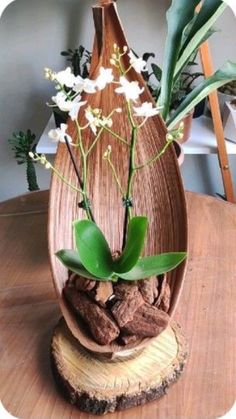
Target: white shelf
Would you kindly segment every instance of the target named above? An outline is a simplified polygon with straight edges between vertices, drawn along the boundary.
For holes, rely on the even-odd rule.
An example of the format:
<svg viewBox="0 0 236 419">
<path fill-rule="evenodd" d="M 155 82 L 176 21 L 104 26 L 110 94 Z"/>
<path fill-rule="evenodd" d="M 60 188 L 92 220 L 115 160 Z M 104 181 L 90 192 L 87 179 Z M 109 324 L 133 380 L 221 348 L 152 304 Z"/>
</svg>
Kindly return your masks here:
<svg viewBox="0 0 236 419">
<path fill-rule="evenodd" d="M 191 137 L 183 146 L 185 154 L 217 154 L 217 149 L 216 140 L 214 132 L 211 118 L 204 116 L 202 116 L 193 120 L 192 129 L 192 133 Z M 41 136 L 36 149 L 37 153 L 51 154 L 55 154 L 57 149 L 57 144 L 52 142 L 48 137 L 49 130 L 55 128 L 55 124 L 53 114 L 49 120 Z M 226 139 L 226 145 L 228 154 L 236 154 L 236 143 L 231 142 Z"/>
<path fill-rule="evenodd" d="M 213 127 L 213 123 L 211 118 L 205 116 L 201 116 L 201 117 L 193 119 L 192 126 L 191 137 L 183 146 L 185 154 L 217 154 L 217 146 L 216 139 Z M 231 142 L 228 140 L 226 140 L 226 146 L 228 154 L 236 154 L 236 143 Z"/>
</svg>

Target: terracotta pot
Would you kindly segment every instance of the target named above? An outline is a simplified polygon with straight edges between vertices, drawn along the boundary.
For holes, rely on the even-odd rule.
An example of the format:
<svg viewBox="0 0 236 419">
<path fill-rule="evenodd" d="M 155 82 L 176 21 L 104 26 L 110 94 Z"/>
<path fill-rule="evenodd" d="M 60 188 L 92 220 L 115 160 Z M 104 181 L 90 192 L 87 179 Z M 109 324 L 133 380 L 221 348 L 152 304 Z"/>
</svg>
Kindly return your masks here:
<svg viewBox="0 0 236 419">
<path fill-rule="evenodd" d="M 184 125 L 183 138 L 178 141 L 178 142 L 182 144 L 183 143 L 187 141 L 190 137 L 192 124 L 194 109 L 190 111 L 189 111 L 181 121 L 182 123 L 183 121 Z M 179 124 L 178 125 L 174 128 L 178 128 Z"/>
</svg>

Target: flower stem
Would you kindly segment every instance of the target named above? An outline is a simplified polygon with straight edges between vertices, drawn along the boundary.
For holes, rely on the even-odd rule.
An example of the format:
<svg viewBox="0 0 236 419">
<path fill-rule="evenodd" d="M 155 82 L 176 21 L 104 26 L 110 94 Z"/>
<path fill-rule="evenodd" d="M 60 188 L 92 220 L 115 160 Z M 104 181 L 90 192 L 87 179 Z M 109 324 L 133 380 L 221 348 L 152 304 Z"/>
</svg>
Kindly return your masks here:
<svg viewBox="0 0 236 419">
<path fill-rule="evenodd" d="M 81 181 L 82 183 L 81 187 L 83 191 L 84 198 L 83 199 L 83 203 L 82 201 L 81 206 L 86 212 L 87 216 L 89 220 L 95 221 L 92 211 L 90 207 L 90 202 L 87 195 L 87 154 L 84 149 L 82 141 L 81 129 L 77 120 L 76 121 L 76 125 L 78 133 L 78 146 L 80 150 L 82 161 L 82 170 L 83 176 Z"/>
<path fill-rule="evenodd" d="M 123 196 L 124 196 L 124 192 L 121 185 L 120 181 L 116 172 L 116 170 L 113 164 L 109 156 L 109 158 L 107 158 L 108 163 L 110 166 L 116 182 L 119 190 L 120 190 L 120 191 L 122 195 Z"/>
<path fill-rule="evenodd" d="M 128 141 L 123 138 L 118 134 L 116 133 L 112 130 L 106 126 L 104 126 L 104 130 L 110 133 L 111 135 L 119 140 L 126 145 L 129 146 L 129 145 Z"/>
<path fill-rule="evenodd" d="M 134 125 L 132 128 L 131 140 L 130 151 L 129 168 L 128 179 L 126 195 L 126 200 L 131 202 L 132 200 L 132 183 L 135 172 L 135 156 L 137 137 L 138 131 L 138 127 Z M 125 213 L 124 227 L 123 240 L 123 248 L 125 244 L 125 243 L 128 226 L 128 223 L 132 216 L 132 210 L 131 206 L 126 206 Z"/>
<path fill-rule="evenodd" d="M 135 167 L 134 170 L 138 170 L 142 169 L 146 166 L 148 166 L 152 164 L 156 161 L 164 154 L 166 150 L 173 141 L 167 141 L 167 142 L 159 153 L 152 158 L 151 158 L 141 165 Z"/>
</svg>

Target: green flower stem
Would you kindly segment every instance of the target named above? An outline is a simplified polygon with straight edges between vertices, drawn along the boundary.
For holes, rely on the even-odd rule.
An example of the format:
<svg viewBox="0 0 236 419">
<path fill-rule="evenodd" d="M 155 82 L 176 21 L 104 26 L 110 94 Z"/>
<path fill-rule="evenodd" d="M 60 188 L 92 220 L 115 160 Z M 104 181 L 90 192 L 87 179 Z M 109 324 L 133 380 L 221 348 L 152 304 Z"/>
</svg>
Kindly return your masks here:
<svg viewBox="0 0 236 419">
<path fill-rule="evenodd" d="M 82 140 L 81 129 L 77 119 L 75 120 L 78 133 L 78 146 L 81 154 L 82 162 L 82 185 L 81 185 L 83 192 L 84 208 L 86 212 L 87 216 L 89 220 L 94 221 L 94 217 L 90 207 L 90 203 L 87 194 L 87 154 L 84 149 Z"/>
<path fill-rule="evenodd" d="M 129 145 L 128 141 L 123 138 L 118 134 L 116 133 L 112 130 L 106 126 L 104 126 L 104 130 L 108 132 L 113 135 L 113 137 L 117 138 L 119 140 L 126 145 L 129 146 Z"/>
<path fill-rule="evenodd" d="M 160 152 L 158 154 L 141 165 L 135 167 L 134 169 L 135 171 L 138 170 L 143 169 L 143 168 L 152 164 L 158 160 L 165 152 L 169 146 L 173 141 L 172 139 L 171 141 L 167 141 L 167 142 Z"/>
<path fill-rule="evenodd" d="M 93 142 L 89 148 L 86 152 L 87 153 L 85 153 L 87 157 L 95 146 L 101 135 L 104 129 L 104 127 L 102 127 L 99 131 Z"/>
<path fill-rule="evenodd" d="M 123 196 L 124 196 L 124 192 L 121 185 L 120 181 L 116 172 L 116 170 L 111 160 L 110 161 L 110 157 L 108 157 L 107 160 L 109 165 L 110 165 L 112 172 L 114 176 L 114 178 L 120 191 L 122 195 Z"/>
<path fill-rule="evenodd" d="M 65 177 L 60 174 L 60 172 L 51 165 L 50 169 L 55 173 L 60 180 L 61 180 L 74 191 L 80 193 L 84 198 L 84 194 L 83 190 L 80 189 L 75 186 L 68 181 Z"/>
</svg>

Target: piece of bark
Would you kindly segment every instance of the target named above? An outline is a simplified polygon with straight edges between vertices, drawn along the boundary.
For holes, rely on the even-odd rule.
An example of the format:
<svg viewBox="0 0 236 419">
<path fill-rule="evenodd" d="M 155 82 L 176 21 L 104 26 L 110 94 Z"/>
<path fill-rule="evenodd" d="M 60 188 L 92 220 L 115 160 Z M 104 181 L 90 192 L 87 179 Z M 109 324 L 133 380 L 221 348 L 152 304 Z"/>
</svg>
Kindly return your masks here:
<svg viewBox="0 0 236 419">
<path fill-rule="evenodd" d="M 119 282 L 118 283 L 114 285 L 114 292 L 115 296 L 118 300 L 122 300 L 127 298 L 130 297 L 130 298 L 136 294 L 138 290 L 138 286 L 135 283 Z"/>
<path fill-rule="evenodd" d="M 119 326 L 122 327 L 128 322 L 130 322 L 133 318 L 136 311 L 140 306 L 144 304 L 144 301 L 140 292 L 139 292 L 137 288 L 133 294 L 133 292 L 129 294 L 124 298 L 126 299 L 119 300 L 111 307 L 111 311 Z"/>
<path fill-rule="evenodd" d="M 70 303 L 74 309 L 87 324 L 92 335 L 95 341 L 101 345 L 105 345 L 109 344 L 116 339 L 120 332 L 120 331 L 114 320 L 111 317 L 108 311 L 98 305 L 89 298 L 85 293 L 76 291 L 69 287 L 64 287 L 64 293 L 66 298 Z"/>
<path fill-rule="evenodd" d="M 140 291 L 145 302 L 146 302 L 152 305 L 157 297 L 158 297 L 158 280 L 156 276 L 151 277 L 151 278 L 139 281 L 138 282 L 139 291 Z"/>
<path fill-rule="evenodd" d="M 164 289 L 162 297 L 160 304 L 158 308 L 163 311 L 168 312 L 170 305 L 170 297 L 171 293 L 169 284 L 167 282 L 164 287 Z"/>
<path fill-rule="evenodd" d="M 100 281 L 97 281 L 97 285 L 96 286 L 90 294 L 91 298 L 92 298 L 101 305 L 104 306 L 105 306 L 110 297 L 113 295 L 113 287 L 111 282 L 109 281 L 104 282 Z"/>
<path fill-rule="evenodd" d="M 91 291 L 96 285 L 96 281 L 91 280 L 87 278 L 84 278 L 74 273 L 74 274 L 73 278 L 71 275 L 70 280 L 74 280 L 75 284 L 75 286 L 76 290 L 81 291 Z"/>
<path fill-rule="evenodd" d="M 131 334 L 135 334 L 141 337 L 151 337 L 159 335 L 167 326 L 169 321 L 169 317 L 167 313 L 163 311 L 158 309 L 154 306 L 152 306 L 145 304 L 139 308 L 135 313 L 132 322 L 126 323 L 122 330 L 126 333 Z"/>
</svg>

